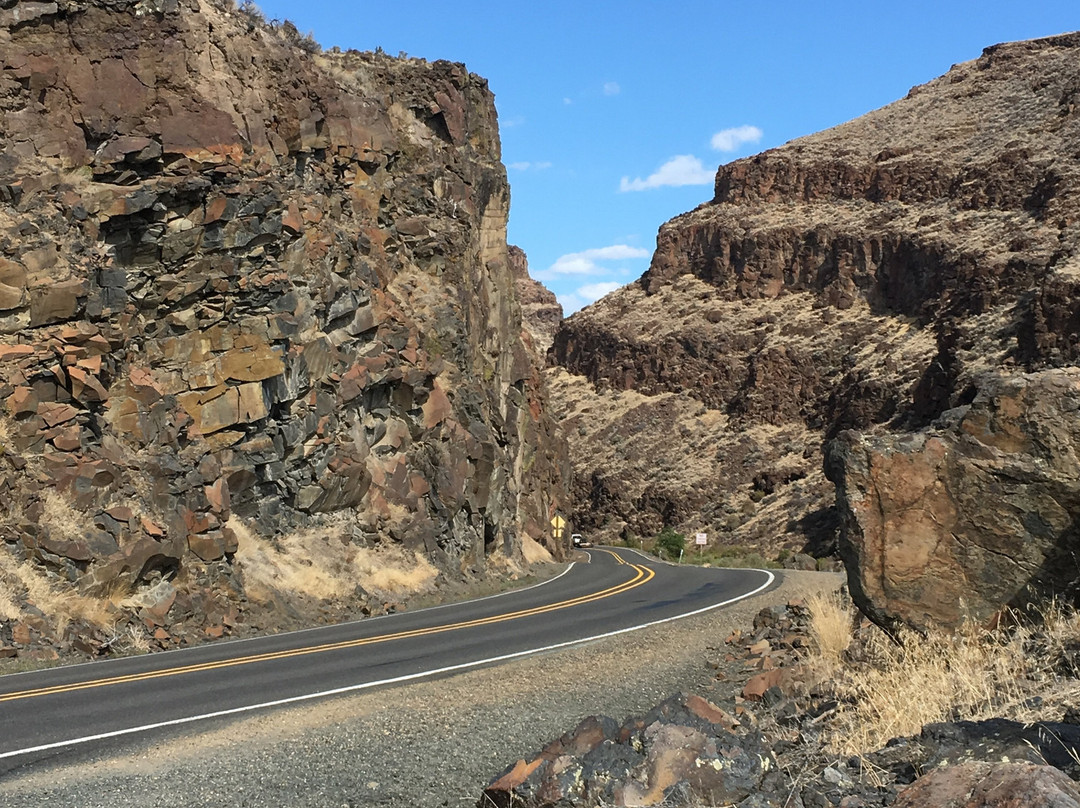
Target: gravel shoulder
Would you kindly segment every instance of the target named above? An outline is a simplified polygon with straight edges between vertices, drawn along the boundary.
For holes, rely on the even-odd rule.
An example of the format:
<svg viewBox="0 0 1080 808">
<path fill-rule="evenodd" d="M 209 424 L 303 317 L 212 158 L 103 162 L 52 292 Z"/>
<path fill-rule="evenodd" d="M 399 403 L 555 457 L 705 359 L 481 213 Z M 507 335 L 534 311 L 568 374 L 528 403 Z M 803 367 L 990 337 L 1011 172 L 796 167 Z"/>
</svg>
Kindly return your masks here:
<svg viewBox="0 0 1080 808">
<path fill-rule="evenodd" d="M 75 805 L 85 808 L 200 806 L 391 806 L 401 808 L 474 805 L 483 787 L 506 766 L 537 751 L 543 744 L 569 730 L 587 715 L 606 714 L 618 719 L 643 712 L 674 692 L 687 689 L 721 701 L 742 683 L 716 681 L 706 662 L 709 649 L 719 648 L 734 628 L 748 626 L 759 609 L 841 585 L 841 574 L 783 571 L 775 588 L 723 609 L 625 635 L 446 678 L 277 710 L 239 721 L 202 723 L 162 740 L 129 739 L 93 754 L 69 754 L 0 775 L 0 808 L 36 805 Z"/>
</svg>

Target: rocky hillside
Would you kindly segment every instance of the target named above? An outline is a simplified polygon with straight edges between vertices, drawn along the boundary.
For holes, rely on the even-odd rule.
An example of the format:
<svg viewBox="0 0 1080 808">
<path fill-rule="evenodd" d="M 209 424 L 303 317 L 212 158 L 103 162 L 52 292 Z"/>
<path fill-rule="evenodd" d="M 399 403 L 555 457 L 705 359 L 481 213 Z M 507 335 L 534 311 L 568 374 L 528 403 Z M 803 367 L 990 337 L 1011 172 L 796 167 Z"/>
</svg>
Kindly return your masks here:
<svg viewBox="0 0 1080 808">
<path fill-rule="evenodd" d="M 0 1 L 0 528 L 6 596 L 0 604 L 0 647 L 10 642 L 14 625 L 24 643 L 59 640 L 33 585 L 59 598 L 66 581 L 82 596 L 109 594 L 104 624 L 137 612 L 163 646 L 230 631 L 260 597 L 292 615 L 311 615 L 380 598 L 357 585 L 360 555 L 395 547 L 452 577 L 521 563 L 524 543 L 544 542 L 549 515 L 564 503 L 562 445 L 545 410 L 543 380 L 526 341 L 505 235 L 509 198 L 493 99 L 485 80 L 456 64 L 354 52 L 323 53 L 289 24 L 273 26 L 223 0 Z M 310 568 L 306 578 L 346 580 L 331 604 L 317 592 L 255 562 L 291 552 Z M 95 650 L 104 638 L 78 611 L 68 635 Z M 27 564 L 49 572 L 43 584 Z"/>
<path fill-rule="evenodd" d="M 952 408 L 969 404 L 995 384 L 989 377 L 1074 365 L 1080 355 L 1080 162 L 1080 34 L 995 46 L 896 102 L 852 122 L 719 168 L 713 200 L 663 226 L 649 271 L 638 281 L 569 319 L 555 338 L 554 359 L 572 375 L 559 382 L 575 389 L 562 416 L 574 436 L 577 519 L 611 534 L 654 531 L 664 524 L 707 530 L 731 540 L 827 548 L 838 526 L 831 487 L 821 478 L 822 444 L 845 430 L 877 430 L 900 435 L 924 427 Z M 1042 531 L 1050 545 L 1066 540 L 1058 528 L 1076 515 L 1074 488 L 1061 485 L 1051 517 L 1029 519 L 1011 539 Z M 885 590 L 926 561 L 916 553 L 901 559 L 879 588 Z M 856 535 L 852 503 L 862 489 L 841 486 L 843 521 Z M 1034 575 L 1041 561 L 1027 558 L 1019 567 Z M 636 448 L 639 434 L 650 439 L 647 453 Z M 947 552 L 962 557 L 964 539 Z"/>
<path fill-rule="evenodd" d="M 531 278 L 529 274 L 527 256 L 521 248 L 511 245 L 509 249 L 510 267 L 515 279 L 519 299 L 521 303 L 523 323 L 532 340 L 535 354 L 542 358 L 550 348 L 563 318 L 563 310 L 555 295 L 541 283 Z"/>
</svg>

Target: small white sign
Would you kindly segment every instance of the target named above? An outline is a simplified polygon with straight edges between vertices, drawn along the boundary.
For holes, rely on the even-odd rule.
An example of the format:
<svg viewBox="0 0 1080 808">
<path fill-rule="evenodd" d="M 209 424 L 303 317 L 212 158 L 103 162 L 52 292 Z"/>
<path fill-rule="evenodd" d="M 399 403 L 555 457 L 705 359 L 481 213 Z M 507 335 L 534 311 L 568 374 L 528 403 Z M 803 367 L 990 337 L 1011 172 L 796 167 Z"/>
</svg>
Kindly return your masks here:
<svg viewBox="0 0 1080 808">
<path fill-rule="evenodd" d="M 707 545 L 707 533 L 696 533 L 696 545 Z"/>
</svg>

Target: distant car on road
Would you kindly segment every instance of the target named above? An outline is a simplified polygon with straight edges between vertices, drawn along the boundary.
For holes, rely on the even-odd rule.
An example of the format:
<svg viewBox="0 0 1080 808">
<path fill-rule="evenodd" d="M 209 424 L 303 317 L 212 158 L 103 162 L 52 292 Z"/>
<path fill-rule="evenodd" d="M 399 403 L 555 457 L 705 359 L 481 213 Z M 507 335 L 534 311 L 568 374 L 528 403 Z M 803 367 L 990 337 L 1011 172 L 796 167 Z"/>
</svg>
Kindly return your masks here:
<svg viewBox="0 0 1080 808">
<path fill-rule="evenodd" d="M 571 537 L 573 548 L 587 548 L 592 547 L 591 542 L 585 540 L 582 534 L 578 533 L 574 533 Z"/>
</svg>

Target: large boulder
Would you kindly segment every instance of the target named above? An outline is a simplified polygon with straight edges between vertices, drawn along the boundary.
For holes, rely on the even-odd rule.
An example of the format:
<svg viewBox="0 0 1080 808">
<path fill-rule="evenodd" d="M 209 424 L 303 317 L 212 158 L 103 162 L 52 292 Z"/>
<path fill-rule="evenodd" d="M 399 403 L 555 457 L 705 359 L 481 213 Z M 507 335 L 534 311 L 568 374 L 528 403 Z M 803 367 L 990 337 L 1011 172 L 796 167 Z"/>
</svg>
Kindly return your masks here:
<svg viewBox="0 0 1080 808">
<path fill-rule="evenodd" d="M 980 390 L 970 405 L 947 411 L 934 425 L 919 432 L 897 435 L 864 435 L 845 431 L 828 447 L 825 472 L 835 482 L 843 526 L 840 547 L 848 572 L 851 591 L 860 609 L 887 628 L 902 622 L 921 629 L 934 624 L 953 627 L 969 619 L 984 624 L 1006 607 L 1019 607 L 1043 595 L 1075 596 L 1080 577 L 1076 559 L 1080 505 L 1080 368 L 1066 368 L 1010 376 L 990 375 L 980 379 Z"/>
<path fill-rule="evenodd" d="M 1080 808 L 1080 788 L 1062 772 L 1050 766 L 1005 761 L 996 763 L 975 762 L 933 771 L 920 779 L 900 793 L 894 808 Z"/>
</svg>

